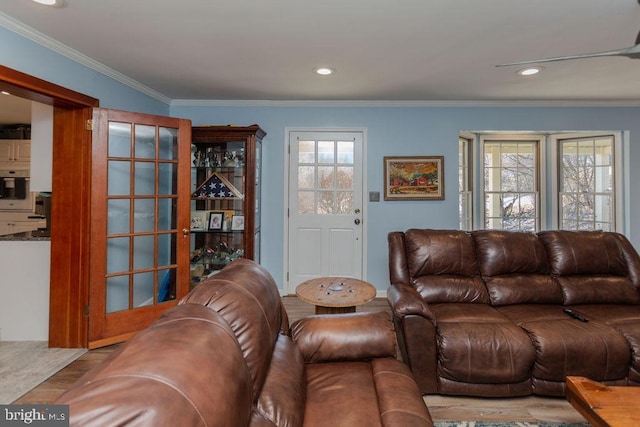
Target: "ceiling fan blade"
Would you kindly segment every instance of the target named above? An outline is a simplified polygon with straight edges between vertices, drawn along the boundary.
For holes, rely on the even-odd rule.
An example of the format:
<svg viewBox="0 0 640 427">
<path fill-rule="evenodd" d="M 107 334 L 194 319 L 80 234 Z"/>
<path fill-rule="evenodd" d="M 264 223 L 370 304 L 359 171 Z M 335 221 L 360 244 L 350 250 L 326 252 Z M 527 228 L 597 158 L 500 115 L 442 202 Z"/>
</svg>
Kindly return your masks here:
<svg viewBox="0 0 640 427">
<path fill-rule="evenodd" d="M 553 62 L 578 59 L 613 56 L 625 56 L 631 58 L 640 58 L 640 43 L 636 44 L 636 45 L 626 48 L 615 50 L 591 53 L 565 56 L 531 60 L 496 65 L 496 67 L 502 67 L 518 65 L 522 65 L 540 63 Z"/>
</svg>

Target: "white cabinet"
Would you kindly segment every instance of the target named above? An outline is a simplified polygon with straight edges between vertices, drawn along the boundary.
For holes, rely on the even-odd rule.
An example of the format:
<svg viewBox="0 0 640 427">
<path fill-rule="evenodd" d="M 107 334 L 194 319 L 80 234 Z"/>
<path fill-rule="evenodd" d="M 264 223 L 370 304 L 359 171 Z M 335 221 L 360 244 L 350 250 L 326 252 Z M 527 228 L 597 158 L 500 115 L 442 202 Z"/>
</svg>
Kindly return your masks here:
<svg viewBox="0 0 640 427">
<path fill-rule="evenodd" d="M 46 228 L 46 220 L 38 218 L 28 218 L 34 214 L 30 213 L 19 213 L 0 213 L 0 236 L 28 231 L 36 230 L 39 228 Z"/>
<path fill-rule="evenodd" d="M 0 140 L 0 163 L 7 166 L 12 165 L 20 165 L 22 164 L 28 167 L 31 157 L 31 140 Z"/>
</svg>

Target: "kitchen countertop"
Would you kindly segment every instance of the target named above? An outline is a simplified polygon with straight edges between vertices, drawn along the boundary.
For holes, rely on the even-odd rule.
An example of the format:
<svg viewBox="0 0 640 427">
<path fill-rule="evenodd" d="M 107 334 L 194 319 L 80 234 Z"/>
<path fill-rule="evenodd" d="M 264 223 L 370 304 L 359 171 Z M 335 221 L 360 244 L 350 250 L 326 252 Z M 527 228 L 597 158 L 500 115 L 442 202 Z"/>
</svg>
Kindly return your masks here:
<svg viewBox="0 0 640 427">
<path fill-rule="evenodd" d="M 45 230 L 35 230 L 33 231 L 29 231 L 0 236 L 0 241 L 50 241 L 50 232 Z"/>
</svg>

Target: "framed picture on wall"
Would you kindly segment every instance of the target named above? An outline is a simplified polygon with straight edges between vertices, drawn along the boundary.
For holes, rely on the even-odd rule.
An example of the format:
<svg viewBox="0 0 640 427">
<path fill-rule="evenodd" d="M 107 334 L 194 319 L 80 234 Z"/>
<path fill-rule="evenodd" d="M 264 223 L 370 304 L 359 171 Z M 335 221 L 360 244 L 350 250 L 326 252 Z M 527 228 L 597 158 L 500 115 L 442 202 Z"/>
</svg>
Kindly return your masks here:
<svg viewBox="0 0 640 427">
<path fill-rule="evenodd" d="M 444 200 L 445 196 L 444 189 L 444 156 L 409 156 L 407 157 L 384 157 L 384 200 Z"/>
</svg>

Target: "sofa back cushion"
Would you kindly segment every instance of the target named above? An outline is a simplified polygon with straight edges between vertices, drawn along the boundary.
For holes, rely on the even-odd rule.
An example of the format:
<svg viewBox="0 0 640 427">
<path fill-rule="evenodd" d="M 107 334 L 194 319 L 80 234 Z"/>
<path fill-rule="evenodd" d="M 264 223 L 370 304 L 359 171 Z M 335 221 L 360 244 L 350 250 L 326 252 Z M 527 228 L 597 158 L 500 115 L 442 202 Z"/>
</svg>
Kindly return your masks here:
<svg viewBox="0 0 640 427">
<path fill-rule="evenodd" d="M 80 378 L 76 384 L 57 399 L 56 403 L 70 405 L 70 426 L 97 427 L 124 425 L 157 426 L 161 425 L 182 426 L 187 425 L 248 426 L 252 407 L 252 380 L 236 339 L 226 322 L 218 313 L 201 305 L 186 304 L 169 309 L 153 324 L 123 344 L 104 362 Z"/>
<path fill-rule="evenodd" d="M 239 343 L 253 380 L 254 400 L 256 400 L 263 386 L 270 364 L 275 345 L 279 335 L 283 329 L 283 312 L 278 288 L 270 274 L 262 267 L 253 261 L 245 259 L 238 259 L 226 266 L 221 272 L 202 282 L 183 299 L 180 304 L 192 303 L 204 305 L 218 312 L 231 327 Z"/>
<path fill-rule="evenodd" d="M 565 304 L 614 303 L 639 304 L 640 300 L 640 295 L 634 286 L 628 271 L 627 263 L 628 259 L 619 243 L 619 237 L 613 233 L 593 231 L 567 231 L 560 230 L 539 232 L 539 236 L 546 248 L 549 257 L 551 272 L 557 279 L 563 291 Z"/>
<path fill-rule="evenodd" d="M 404 238 L 407 266 L 411 282 L 427 303 L 466 302 L 489 303 L 489 297 L 485 286 L 481 279 L 472 236 L 467 232 L 456 230 L 410 229 L 405 232 Z"/>
<path fill-rule="evenodd" d="M 480 270 L 491 300 L 491 304 L 496 306 L 503 305 L 530 303 L 553 304 L 563 304 L 563 297 L 562 292 L 556 280 L 549 275 L 550 268 L 545 247 L 536 234 L 524 232 L 516 232 L 500 230 L 481 230 L 472 232 L 475 243 Z"/>
</svg>

